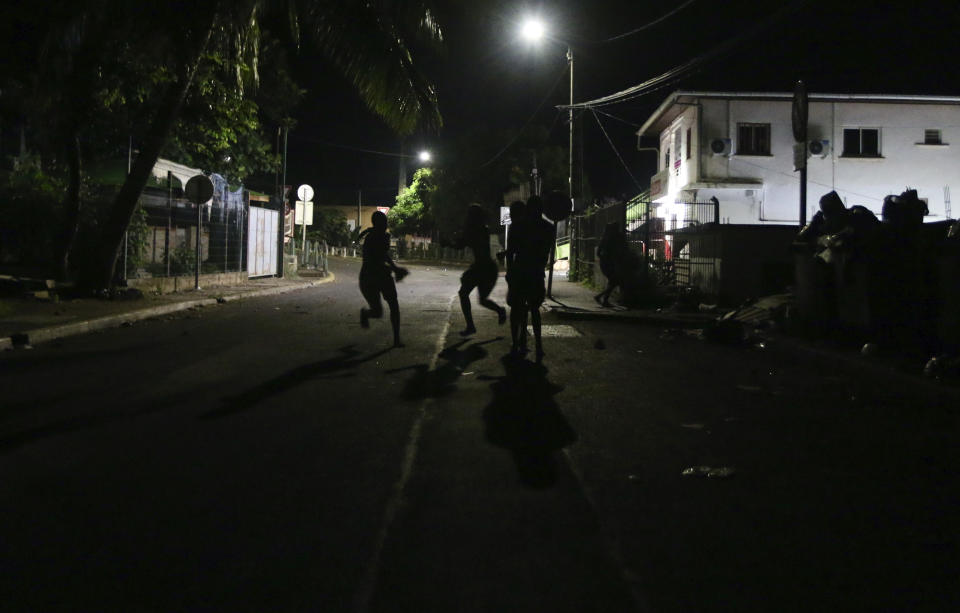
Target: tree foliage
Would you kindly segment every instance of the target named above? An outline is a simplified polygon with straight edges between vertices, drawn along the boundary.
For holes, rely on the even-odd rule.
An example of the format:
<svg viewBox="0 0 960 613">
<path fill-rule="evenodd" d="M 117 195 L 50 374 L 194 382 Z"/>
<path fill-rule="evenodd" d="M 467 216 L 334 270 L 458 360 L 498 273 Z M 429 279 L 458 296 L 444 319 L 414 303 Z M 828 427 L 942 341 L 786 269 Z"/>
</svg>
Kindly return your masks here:
<svg viewBox="0 0 960 613">
<path fill-rule="evenodd" d="M 326 241 L 329 246 L 347 246 L 350 242 L 350 230 L 345 215 L 338 210 L 325 208 L 321 206 L 314 206 L 313 223 L 307 233 L 309 239 Z"/>
<path fill-rule="evenodd" d="M 122 240 L 157 158 L 166 151 L 181 154 L 190 163 L 237 178 L 274 163 L 257 114 L 256 97 L 262 59 L 280 55 L 264 36 L 260 24 L 266 10 L 281 7 L 287 12 L 296 41 L 302 33 L 321 49 L 331 65 L 351 81 L 364 103 L 399 133 L 409 134 L 419 123 L 440 125 L 434 88 L 416 68 L 414 60 L 421 46 L 432 46 L 440 40 L 440 30 L 425 0 L 346 2 L 335 0 L 307 0 L 274 3 L 263 0 L 203 0 L 193 3 L 187 20 L 180 4 L 151 0 L 130 3 L 117 0 L 54 0 L 46 12 L 31 10 L 28 2 L 15 0 L 9 13 L 18 21 L 11 31 L 33 33 L 40 44 L 23 52 L 10 72 L 32 95 L 26 106 L 36 110 L 36 126 L 44 125 L 44 117 L 57 117 L 44 132 L 52 157 L 64 158 L 69 177 L 63 203 L 70 225 L 75 230 L 81 207 L 82 158 L 97 149 L 123 151 L 131 134 L 139 152 L 100 229 L 96 269 L 83 281 L 98 288 L 111 284 Z M 281 74 L 273 82 L 284 90 L 280 100 L 295 103 L 289 93 L 297 87 Z M 271 107 L 271 113 L 283 114 L 283 103 Z M 72 234 L 59 242 L 71 244 Z M 31 70 L 40 61 L 41 71 Z"/>
<path fill-rule="evenodd" d="M 395 206 L 391 207 L 388 216 L 388 226 L 395 235 L 430 235 L 434 228 L 434 197 L 437 191 L 437 178 L 436 172 L 428 168 L 422 168 L 415 172 L 411 185 L 403 190 L 396 198 Z"/>
</svg>

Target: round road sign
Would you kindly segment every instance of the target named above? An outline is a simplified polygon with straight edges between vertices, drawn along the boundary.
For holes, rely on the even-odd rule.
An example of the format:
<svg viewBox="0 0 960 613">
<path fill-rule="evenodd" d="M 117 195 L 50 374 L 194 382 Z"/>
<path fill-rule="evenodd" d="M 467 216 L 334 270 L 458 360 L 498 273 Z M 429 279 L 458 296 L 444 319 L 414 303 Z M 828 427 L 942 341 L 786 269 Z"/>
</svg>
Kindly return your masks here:
<svg viewBox="0 0 960 613">
<path fill-rule="evenodd" d="M 570 199 L 561 192 L 555 190 L 549 192 L 543 196 L 543 210 L 546 217 L 555 222 L 565 219 L 570 215 L 572 207 Z"/>
<path fill-rule="evenodd" d="M 304 184 L 299 186 L 297 193 L 299 200 L 306 202 L 311 201 L 314 194 L 314 190 L 309 184 Z"/>
<path fill-rule="evenodd" d="M 185 194 L 190 201 L 195 204 L 202 204 L 207 202 L 213 197 L 213 185 L 209 177 L 202 175 L 195 175 L 188 180 L 184 190 Z"/>
</svg>

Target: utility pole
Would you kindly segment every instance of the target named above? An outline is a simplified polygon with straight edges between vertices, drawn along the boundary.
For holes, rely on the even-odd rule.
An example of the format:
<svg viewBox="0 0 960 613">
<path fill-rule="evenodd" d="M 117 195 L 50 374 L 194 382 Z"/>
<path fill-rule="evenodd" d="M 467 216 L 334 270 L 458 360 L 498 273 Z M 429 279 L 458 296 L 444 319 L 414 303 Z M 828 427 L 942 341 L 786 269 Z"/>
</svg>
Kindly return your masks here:
<svg viewBox="0 0 960 613">
<path fill-rule="evenodd" d="M 573 109 L 574 91 L 574 57 L 572 51 L 572 47 L 568 44 L 566 57 L 567 57 L 569 72 L 569 103 L 568 112 L 569 136 L 568 147 L 569 151 L 568 168 L 568 197 L 570 202 L 571 212 L 574 207 L 573 184 L 573 163 L 574 151 L 573 147 L 574 135 L 574 113 Z M 554 244 L 551 253 L 546 295 L 552 299 L 552 293 L 553 271 L 556 259 L 556 248 L 558 229 L 558 222 L 554 222 L 555 230 Z"/>
<path fill-rule="evenodd" d="M 287 155 L 288 135 L 289 127 L 284 125 L 284 138 L 283 161 L 281 192 L 285 189 L 287 178 Z M 285 236 L 286 209 L 288 202 L 288 193 L 282 193 L 281 198 L 283 205 L 281 212 L 282 219 L 281 222 Z M 291 255 L 295 254 L 293 240 L 291 240 Z"/>
</svg>

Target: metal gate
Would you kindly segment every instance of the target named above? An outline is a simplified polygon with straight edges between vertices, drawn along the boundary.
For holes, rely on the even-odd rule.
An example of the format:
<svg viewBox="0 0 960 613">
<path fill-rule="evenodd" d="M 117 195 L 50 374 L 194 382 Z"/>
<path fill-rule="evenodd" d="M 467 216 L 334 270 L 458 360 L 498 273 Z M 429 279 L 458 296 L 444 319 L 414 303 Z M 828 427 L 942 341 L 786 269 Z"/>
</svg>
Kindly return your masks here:
<svg viewBox="0 0 960 613">
<path fill-rule="evenodd" d="M 278 264 L 278 231 L 279 215 L 278 211 L 254 206 L 250 206 L 248 241 L 248 277 L 271 276 L 277 274 Z"/>
</svg>

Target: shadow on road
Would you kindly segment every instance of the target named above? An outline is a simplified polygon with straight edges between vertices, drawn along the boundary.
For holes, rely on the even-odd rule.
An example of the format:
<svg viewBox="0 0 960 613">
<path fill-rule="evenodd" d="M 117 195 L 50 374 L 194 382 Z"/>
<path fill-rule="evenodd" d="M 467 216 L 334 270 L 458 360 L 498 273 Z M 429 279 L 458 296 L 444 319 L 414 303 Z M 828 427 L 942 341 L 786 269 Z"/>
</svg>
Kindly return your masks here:
<svg viewBox="0 0 960 613">
<path fill-rule="evenodd" d="M 554 398 L 564 388 L 549 381 L 546 367 L 528 361 L 506 356 L 502 359 L 506 374 L 501 377 L 492 377 L 493 398 L 483 413 L 486 438 L 491 444 L 509 450 L 513 455 L 521 483 L 529 488 L 542 489 L 552 487 L 557 481 L 558 451 L 577 440 L 577 435 L 561 413 Z"/>
<path fill-rule="evenodd" d="M 266 398 L 282 393 L 309 381 L 327 374 L 354 369 L 364 363 L 377 358 L 392 350 L 389 347 L 362 357 L 352 344 L 339 349 L 340 355 L 297 367 L 240 394 L 224 397 L 222 406 L 218 408 L 200 415 L 199 419 L 216 419 L 236 414 L 251 408 Z"/>
<path fill-rule="evenodd" d="M 391 374 L 408 370 L 413 370 L 414 374 L 407 382 L 402 393 L 402 400 L 413 400 L 446 396 L 454 391 L 463 372 L 469 364 L 483 359 L 489 354 L 482 346 L 502 340 L 502 336 L 485 341 L 472 343 L 468 345 L 469 339 L 464 339 L 444 349 L 438 356 L 443 362 L 430 372 L 428 364 L 419 364 L 386 371 Z"/>
</svg>

